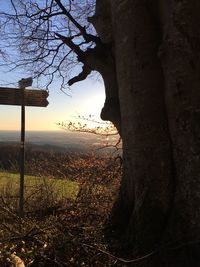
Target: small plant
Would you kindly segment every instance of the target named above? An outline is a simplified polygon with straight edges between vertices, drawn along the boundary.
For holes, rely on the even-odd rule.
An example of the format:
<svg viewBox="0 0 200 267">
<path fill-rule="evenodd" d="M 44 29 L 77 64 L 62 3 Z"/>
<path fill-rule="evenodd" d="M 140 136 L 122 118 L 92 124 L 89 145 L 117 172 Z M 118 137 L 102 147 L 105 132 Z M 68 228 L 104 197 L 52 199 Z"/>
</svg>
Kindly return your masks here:
<svg viewBox="0 0 200 267">
<path fill-rule="evenodd" d="M 54 211 L 59 207 L 59 204 L 61 206 L 62 199 L 60 199 L 59 194 L 59 193 L 55 188 L 55 183 L 57 182 L 44 177 L 41 177 L 41 181 L 36 180 L 34 185 L 31 185 L 27 191 L 24 203 L 25 205 L 25 209 L 28 213 L 33 212 L 38 213 L 40 215 L 45 215 Z"/>
</svg>

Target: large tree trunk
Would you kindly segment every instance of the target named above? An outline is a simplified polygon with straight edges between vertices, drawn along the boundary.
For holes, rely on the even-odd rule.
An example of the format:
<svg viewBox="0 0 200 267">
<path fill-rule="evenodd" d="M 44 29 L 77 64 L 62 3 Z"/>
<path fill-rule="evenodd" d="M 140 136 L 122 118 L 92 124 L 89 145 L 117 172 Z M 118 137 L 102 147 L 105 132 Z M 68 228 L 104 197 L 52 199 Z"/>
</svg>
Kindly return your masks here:
<svg viewBox="0 0 200 267">
<path fill-rule="evenodd" d="M 200 120 L 200 88 L 199 36 L 200 31 L 199 24 L 200 4 L 199 0 L 166 1 L 134 0 L 110 0 L 111 6 L 114 45 L 112 47 L 115 58 L 116 77 L 120 107 L 120 126 L 123 143 L 124 171 L 118 199 L 114 207 L 111 219 L 113 227 L 118 235 L 123 236 L 132 246 L 134 256 L 141 256 L 153 251 L 152 256 L 140 262 L 138 266 L 160 266 L 193 267 L 200 266 L 200 260 L 196 251 L 200 234 Z M 100 1 L 108 4 L 108 1 L 98 0 Z"/>
<path fill-rule="evenodd" d="M 116 49 L 116 54 L 117 74 L 119 86 L 119 94 L 121 110 L 124 165 L 124 173 L 118 206 L 116 206 L 116 220 L 120 219 L 121 225 L 126 231 L 132 239 L 137 249 L 140 247 L 147 251 L 150 245 L 152 249 L 159 243 L 173 200 L 173 173 L 171 143 L 169 136 L 168 122 L 164 99 L 164 87 L 163 76 L 161 66 L 157 56 L 157 51 L 160 39 L 160 35 L 143 1 L 139 0 L 137 4 L 130 4 L 131 1 L 122 2 L 114 1 L 112 6 Z"/>
</svg>

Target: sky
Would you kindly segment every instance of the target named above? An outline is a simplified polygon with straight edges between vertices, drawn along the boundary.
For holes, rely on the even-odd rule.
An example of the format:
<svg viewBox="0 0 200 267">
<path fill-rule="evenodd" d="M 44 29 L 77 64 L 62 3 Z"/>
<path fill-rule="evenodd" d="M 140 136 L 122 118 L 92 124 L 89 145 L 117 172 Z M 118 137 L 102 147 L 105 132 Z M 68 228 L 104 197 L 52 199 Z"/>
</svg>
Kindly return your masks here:
<svg viewBox="0 0 200 267">
<path fill-rule="evenodd" d="M 76 118 L 80 116 L 88 117 L 89 115 L 93 115 L 96 120 L 100 120 L 100 113 L 104 103 L 104 98 L 105 98 L 103 82 L 101 82 L 91 78 L 81 82 L 77 83 L 71 87 L 71 91 L 66 91 L 69 95 L 65 94 L 59 89 L 59 85 L 54 84 L 50 87 L 48 101 L 49 103 L 47 107 L 26 107 L 26 130 L 31 131 L 52 131 L 59 130 L 57 123 L 62 122 L 66 123 L 70 121 L 79 121 Z M 0 105 L 0 130 L 20 130 L 21 124 L 21 106 L 4 105 Z M 10 82 L 16 81 L 17 77 L 13 74 L 9 72 L 6 76 L 5 73 L 0 71 L 0 85 L 2 88 L 3 84 L 1 77 L 7 77 L 6 81 L 9 83 Z M 12 86 L 13 88 L 17 88 L 17 82 L 16 86 Z"/>
<path fill-rule="evenodd" d="M 100 120 L 99 116 L 104 103 L 105 95 L 103 81 L 94 77 L 75 84 L 68 90 L 66 94 L 61 91 L 57 82 L 55 81 L 49 89 L 49 95 L 48 100 L 50 104 L 46 107 L 26 107 L 26 130 L 31 131 L 51 131 L 60 130 L 57 124 L 58 122 L 62 122 L 66 123 L 70 121 L 74 121 L 76 117 L 81 116 L 87 117 L 92 114 L 96 120 Z M 0 105 L 0 130 L 20 130 L 20 121 L 21 119 L 20 114 L 21 110 L 20 106 L 4 105 Z M 25 74 L 13 71 L 9 71 L 4 68 L 0 68 L 0 87 L 8 86 L 18 88 L 18 81 L 22 78 L 28 78 Z M 1 0 L 1 9 L 4 5 L 6 6 L 7 1 Z M 33 81 L 33 88 L 38 88 L 35 81 Z"/>
</svg>

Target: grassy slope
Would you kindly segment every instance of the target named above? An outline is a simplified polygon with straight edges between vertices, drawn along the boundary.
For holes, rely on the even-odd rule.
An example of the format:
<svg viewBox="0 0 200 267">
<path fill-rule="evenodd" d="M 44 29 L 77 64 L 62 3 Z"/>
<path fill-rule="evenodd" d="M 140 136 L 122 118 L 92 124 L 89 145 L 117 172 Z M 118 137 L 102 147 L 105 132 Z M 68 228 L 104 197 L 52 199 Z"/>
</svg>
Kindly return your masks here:
<svg viewBox="0 0 200 267">
<path fill-rule="evenodd" d="M 68 198 L 75 198 L 78 192 L 79 186 L 77 182 L 66 180 L 68 179 L 62 180 L 64 179 L 54 179 L 47 177 L 41 177 L 25 175 L 25 196 L 26 196 L 33 193 L 36 188 L 41 187 L 50 188 L 54 190 L 59 198 L 67 197 Z M 20 174 L 16 174 L 7 172 L 2 172 L 1 170 L 0 175 L 0 192 L 5 191 L 7 187 L 14 194 L 19 190 L 19 186 Z"/>
</svg>

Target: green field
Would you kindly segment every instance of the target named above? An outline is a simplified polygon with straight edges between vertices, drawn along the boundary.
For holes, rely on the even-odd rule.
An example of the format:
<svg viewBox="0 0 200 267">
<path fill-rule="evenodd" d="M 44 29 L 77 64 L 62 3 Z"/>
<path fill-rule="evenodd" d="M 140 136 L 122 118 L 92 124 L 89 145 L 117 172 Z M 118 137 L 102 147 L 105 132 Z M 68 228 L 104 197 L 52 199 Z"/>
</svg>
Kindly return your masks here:
<svg viewBox="0 0 200 267">
<path fill-rule="evenodd" d="M 41 177 L 25 175 L 25 198 L 31 196 L 29 195 L 37 194 L 38 192 L 46 194 L 51 192 L 51 193 L 55 194 L 57 199 L 69 198 L 73 199 L 74 197 L 75 199 L 79 189 L 79 186 L 77 182 L 67 180 L 51 178 L 49 177 Z M 20 174 L 16 174 L 7 172 L 0 172 L 0 195 L 7 195 L 5 194 L 13 195 L 17 195 L 19 191 L 19 188 Z"/>
<path fill-rule="evenodd" d="M 12 150 L 6 149 L 0 152 L 3 161 L 5 158 L 5 167 L 2 162 L 0 170 L 0 266 L 5 266 L 5 262 L 10 258 L 13 252 L 24 261 L 26 266 L 34 261 L 42 266 L 55 266 L 54 258 L 64 267 L 63 263 L 68 266 L 114 266 L 117 260 L 96 252 L 95 248 L 100 244 L 100 248 L 107 251 L 107 245 L 103 243 L 105 239 L 103 229 L 108 218 L 118 191 L 119 182 L 121 177 L 120 161 L 97 157 L 95 155 L 84 157 L 67 157 L 62 154 L 36 154 L 32 152 L 27 159 L 26 171 L 32 175 L 25 175 L 25 181 L 23 209 L 24 212 L 23 217 L 19 216 L 19 196 L 20 174 L 14 171 L 19 169 L 19 166 L 15 164 L 15 154 Z M 89 247 L 84 247 L 83 244 L 89 244 Z M 7 161 L 11 163 L 7 167 Z"/>
</svg>

